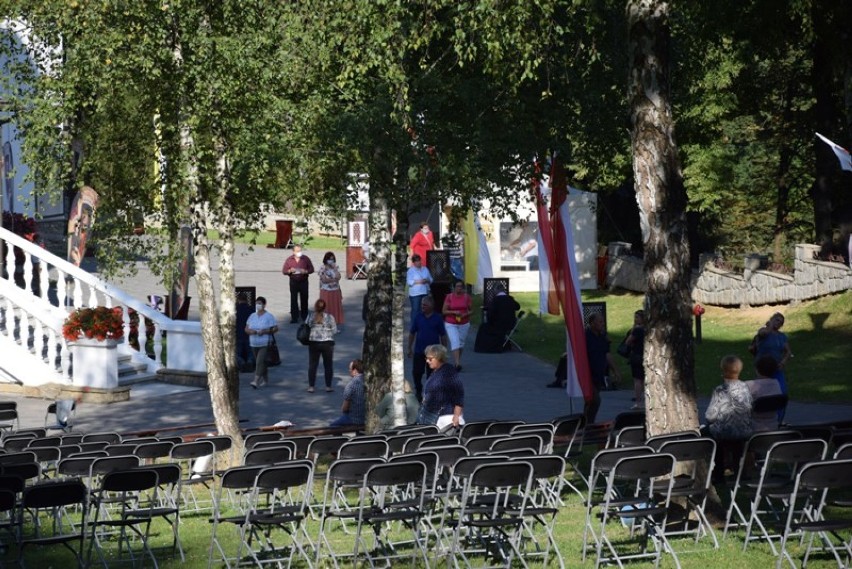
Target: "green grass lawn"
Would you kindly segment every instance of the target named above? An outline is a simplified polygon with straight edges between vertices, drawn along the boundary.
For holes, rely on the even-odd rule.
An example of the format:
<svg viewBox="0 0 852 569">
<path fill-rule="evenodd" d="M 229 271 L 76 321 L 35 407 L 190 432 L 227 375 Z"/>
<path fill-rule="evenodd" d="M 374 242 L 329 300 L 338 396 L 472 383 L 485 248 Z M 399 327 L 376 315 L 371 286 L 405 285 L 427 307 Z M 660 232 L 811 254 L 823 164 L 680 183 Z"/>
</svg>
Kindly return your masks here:
<svg viewBox="0 0 852 569">
<path fill-rule="evenodd" d="M 796 305 L 750 308 L 730 308 L 708 307 L 702 318 L 702 342 L 696 344 L 696 379 L 699 393 L 707 395 L 719 381 L 719 361 L 725 354 L 738 354 L 745 362 L 744 379 L 752 378 L 751 357 L 746 350 L 753 336 L 773 312 L 780 311 L 787 317 L 783 331 L 787 333 L 794 357 L 789 361 L 786 371 L 791 398 L 795 400 L 848 403 L 852 402 L 852 383 L 847 365 L 852 364 L 852 290 L 844 293 Z M 515 336 L 524 350 L 546 361 L 555 363 L 564 351 L 564 324 L 561 316 L 538 315 L 538 293 L 518 293 L 513 295 L 528 314 Z M 583 291 L 583 301 L 606 302 L 608 329 L 613 351 L 632 325 L 634 311 L 642 307 L 643 296 L 636 293 Z M 622 378 L 629 378 L 629 367 L 625 359 L 614 355 L 619 364 Z"/>
</svg>

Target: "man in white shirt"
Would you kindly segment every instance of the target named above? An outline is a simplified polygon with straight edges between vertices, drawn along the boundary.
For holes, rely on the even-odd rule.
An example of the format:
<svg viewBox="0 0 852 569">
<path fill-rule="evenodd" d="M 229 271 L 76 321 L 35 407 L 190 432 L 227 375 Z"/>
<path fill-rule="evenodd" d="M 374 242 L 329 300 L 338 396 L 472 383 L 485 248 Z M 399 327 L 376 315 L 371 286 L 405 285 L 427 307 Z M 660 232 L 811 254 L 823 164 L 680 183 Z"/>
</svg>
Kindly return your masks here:
<svg viewBox="0 0 852 569">
<path fill-rule="evenodd" d="M 422 265 L 422 259 L 420 255 L 416 254 L 412 256 L 412 266 L 408 269 L 406 281 L 409 288 L 409 296 L 411 307 L 411 323 L 421 311 L 421 304 L 423 299 L 429 294 L 432 281 L 431 275 L 428 269 Z"/>
</svg>

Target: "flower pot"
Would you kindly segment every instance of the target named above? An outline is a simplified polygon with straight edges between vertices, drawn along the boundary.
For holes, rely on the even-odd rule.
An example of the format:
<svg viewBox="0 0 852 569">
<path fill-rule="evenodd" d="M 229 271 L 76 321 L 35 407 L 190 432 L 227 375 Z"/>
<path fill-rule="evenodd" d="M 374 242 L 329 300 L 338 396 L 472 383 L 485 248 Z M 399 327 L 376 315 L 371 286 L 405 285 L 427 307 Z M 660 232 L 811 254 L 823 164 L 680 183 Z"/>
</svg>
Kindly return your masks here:
<svg viewBox="0 0 852 569">
<path fill-rule="evenodd" d="M 72 380 L 74 386 L 107 389 L 118 388 L 118 356 L 116 348 L 119 341 L 110 339 L 101 341 L 91 339 L 81 338 L 71 344 L 72 364 L 73 371 Z"/>
</svg>

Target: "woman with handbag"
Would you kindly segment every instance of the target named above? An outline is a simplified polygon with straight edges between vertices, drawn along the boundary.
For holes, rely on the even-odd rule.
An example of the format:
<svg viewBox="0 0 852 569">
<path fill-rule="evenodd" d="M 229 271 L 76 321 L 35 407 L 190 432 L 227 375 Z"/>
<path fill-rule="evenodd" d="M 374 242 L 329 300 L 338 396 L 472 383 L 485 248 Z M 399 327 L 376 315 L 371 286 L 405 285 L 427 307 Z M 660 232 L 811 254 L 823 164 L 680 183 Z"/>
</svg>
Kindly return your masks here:
<svg viewBox="0 0 852 569">
<path fill-rule="evenodd" d="M 442 311 L 445 321 L 445 328 L 454 360 L 456 372 L 462 371 L 461 358 L 466 338 L 470 328 L 470 318 L 472 311 L 472 300 L 470 295 L 466 292 L 464 282 L 456 281 L 452 292 L 445 297 Z"/>
<path fill-rule="evenodd" d="M 269 345 L 274 341 L 274 333 L 278 332 L 277 320 L 273 315 L 265 310 L 267 300 L 260 295 L 255 302 L 255 312 L 249 316 L 245 328 L 245 332 L 249 337 L 249 341 L 255 360 L 255 376 L 250 385 L 255 389 L 268 384 L 268 372 L 266 358 Z"/>
<path fill-rule="evenodd" d="M 319 298 L 326 302 L 326 311 L 333 316 L 339 328 L 344 323 L 342 299 L 342 294 L 339 283 L 341 279 L 341 274 L 336 262 L 335 254 L 329 250 L 323 257 L 323 264 L 318 272 L 320 284 Z"/>
<path fill-rule="evenodd" d="M 308 379 L 309 383 L 308 392 L 313 393 L 315 389 L 316 376 L 320 357 L 322 355 L 326 388 L 326 392 L 333 392 L 332 384 L 333 368 L 334 337 L 338 330 L 334 317 L 326 311 L 326 302 L 319 298 L 314 305 L 314 311 L 307 316 L 306 323 L 310 328 Z"/>
<path fill-rule="evenodd" d="M 447 363 L 447 350 L 443 345 L 435 344 L 426 347 L 424 351 L 426 358 L 427 365 L 433 370 L 424 387 L 423 400 L 418 417 L 417 424 L 435 424 L 440 430 L 450 425 L 456 428 L 464 424 L 463 410 L 464 406 L 464 388 L 453 365 Z"/>
</svg>

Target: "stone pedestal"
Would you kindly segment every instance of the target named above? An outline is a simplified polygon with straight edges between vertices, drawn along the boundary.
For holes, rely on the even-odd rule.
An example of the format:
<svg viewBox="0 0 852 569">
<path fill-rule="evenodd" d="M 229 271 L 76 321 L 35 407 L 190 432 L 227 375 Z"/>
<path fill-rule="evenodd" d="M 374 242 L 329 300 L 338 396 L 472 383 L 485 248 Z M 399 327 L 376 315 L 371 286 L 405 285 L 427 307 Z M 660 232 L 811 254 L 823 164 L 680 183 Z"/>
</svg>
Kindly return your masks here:
<svg viewBox="0 0 852 569">
<path fill-rule="evenodd" d="M 118 387 L 118 361 L 117 348 L 118 340 L 107 340 L 101 341 L 83 338 L 77 340 L 71 345 L 72 363 L 73 371 L 72 376 L 73 386 L 83 388 L 114 389 Z"/>
</svg>

